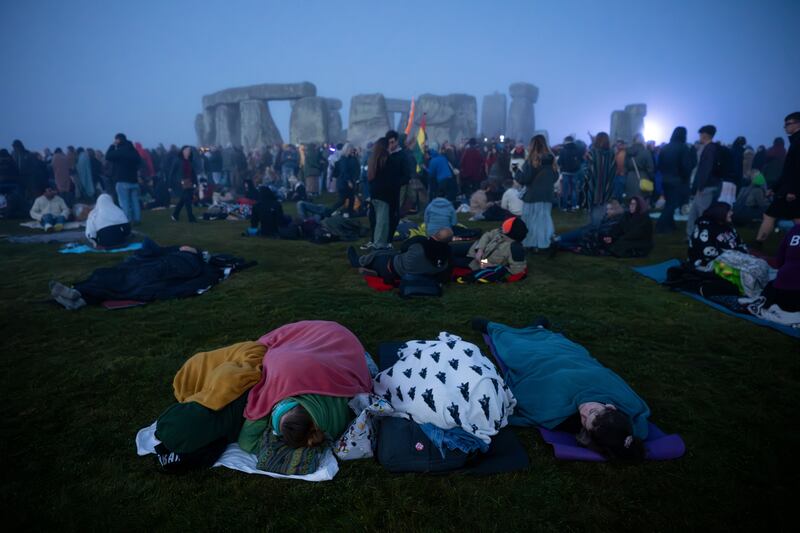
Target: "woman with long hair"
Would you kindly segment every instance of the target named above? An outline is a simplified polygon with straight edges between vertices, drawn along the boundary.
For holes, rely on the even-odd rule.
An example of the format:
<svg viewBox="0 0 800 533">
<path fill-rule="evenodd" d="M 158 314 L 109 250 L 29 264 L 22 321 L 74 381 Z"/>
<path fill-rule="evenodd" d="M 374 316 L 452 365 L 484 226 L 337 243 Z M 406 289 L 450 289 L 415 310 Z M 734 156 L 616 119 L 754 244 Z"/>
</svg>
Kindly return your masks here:
<svg viewBox="0 0 800 533">
<path fill-rule="evenodd" d="M 391 189 L 390 177 L 386 172 L 387 164 L 389 155 L 387 138 L 383 137 L 374 143 L 368 163 L 367 177 L 371 204 L 374 215 L 373 236 L 372 240 L 361 248 L 368 249 L 372 248 L 379 249 L 390 248 L 389 223 L 389 216 Z"/>
<path fill-rule="evenodd" d="M 197 176 L 194 169 L 192 148 L 186 145 L 181 148 L 179 156 L 173 161 L 171 175 L 178 176 L 180 181 L 181 190 L 180 199 L 173 212 L 171 217 L 173 221 L 178 221 L 182 208 L 186 208 L 189 223 L 197 222 L 192 211 L 192 206 L 195 189 L 198 183 Z"/>
<path fill-rule="evenodd" d="M 544 249 L 549 247 L 554 233 L 554 227 L 551 214 L 554 197 L 554 186 L 557 176 L 557 167 L 555 159 L 543 135 L 536 135 L 531 139 L 528 150 L 528 155 L 522 169 L 517 172 L 515 179 L 526 188 L 522 197 L 523 203 L 522 218 L 528 229 L 527 235 L 523 242 L 523 246 L 529 250 Z"/>
</svg>

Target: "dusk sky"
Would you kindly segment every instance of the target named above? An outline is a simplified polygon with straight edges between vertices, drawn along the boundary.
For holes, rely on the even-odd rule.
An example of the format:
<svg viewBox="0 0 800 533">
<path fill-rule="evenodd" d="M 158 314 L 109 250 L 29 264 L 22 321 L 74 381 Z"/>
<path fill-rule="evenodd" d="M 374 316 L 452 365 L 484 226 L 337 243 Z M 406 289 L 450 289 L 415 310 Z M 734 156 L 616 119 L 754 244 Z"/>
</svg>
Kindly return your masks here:
<svg viewBox="0 0 800 533">
<path fill-rule="evenodd" d="M 381 92 L 388 97 L 412 98 L 423 93 L 446 94 L 460 91 L 481 98 L 495 91 L 506 92 L 510 83 L 522 81 L 537 85 L 541 92 L 536 107 L 536 129 L 548 129 L 552 141 L 572 132 L 585 139 L 588 131 L 608 131 L 610 112 L 633 102 L 648 104 L 647 133 L 658 141 L 666 140 L 674 126 L 684 125 L 692 132 L 705 123 L 715 124 L 723 142 L 744 134 L 751 145 L 768 144 L 783 132 L 783 116 L 800 108 L 800 61 L 796 56 L 800 0 L 591 1 L 415 2 L 229 1 L 16 1 L 2 1 L 4 66 L 0 94 L 0 146 L 8 148 L 17 137 L 31 149 L 71 145 L 106 148 L 118 131 L 147 145 L 196 143 L 193 122 L 203 95 L 229 87 L 254 84 L 311 81 L 320 95 L 343 100 L 342 119 L 346 128 L 350 98 L 355 94 Z M 276 124 L 288 140 L 289 103 L 270 104 Z"/>
</svg>

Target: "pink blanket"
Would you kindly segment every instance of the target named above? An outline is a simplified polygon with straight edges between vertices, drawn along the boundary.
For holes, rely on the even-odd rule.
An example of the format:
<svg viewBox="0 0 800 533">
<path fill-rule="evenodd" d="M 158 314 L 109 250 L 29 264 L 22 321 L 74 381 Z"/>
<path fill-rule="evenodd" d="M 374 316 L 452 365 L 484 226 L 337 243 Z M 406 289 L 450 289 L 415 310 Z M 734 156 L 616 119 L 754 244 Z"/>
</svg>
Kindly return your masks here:
<svg viewBox="0 0 800 533">
<path fill-rule="evenodd" d="M 372 384 L 366 363 L 364 348 L 354 334 L 338 323 L 325 321 L 304 321 L 285 325 L 266 334 L 257 341 L 268 347 L 264 357 L 262 378 L 250 391 L 244 415 L 248 420 L 258 420 L 269 414 L 276 403 L 285 398 L 302 394 L 317 394 L 341 397 L 350 397 L 360 393 L 371 391 Z"/>
</svg>

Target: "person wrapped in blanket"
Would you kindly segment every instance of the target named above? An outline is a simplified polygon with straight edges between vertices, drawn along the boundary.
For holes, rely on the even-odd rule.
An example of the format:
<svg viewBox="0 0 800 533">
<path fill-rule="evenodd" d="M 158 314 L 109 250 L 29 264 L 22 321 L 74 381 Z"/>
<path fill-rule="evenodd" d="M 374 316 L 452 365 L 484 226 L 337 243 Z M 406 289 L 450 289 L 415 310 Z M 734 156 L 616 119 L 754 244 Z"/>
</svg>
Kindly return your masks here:
<svg viewBox="0 0 800 533">
<path fill-rule="evenodd" d="M 599 250 L 600 255 L 611 255 L 615 257 L 643 257 L 648 255 L 653 247 L 653 229 L 652 222 L 649 216 L 649 208 L 646 200 L 639 196 L 635 196 L 630 199 L 627 212 L 623 214 L 622 219 L 609 230 L 608 235 L 601 237 L 605 247 Z"/>
<path fill-rule="evenodd" d="M 259 199 L 252 208 L 250 219 L 250 228 L 246 235 L 258 235 L 266 237 L 279 237 L 279 228 L 284 227 L 289 223 L 285 216 L 281 204 L 273 191 L 268 187 L 261 186 L 258 190 Z"/>
<path fill-rule="evenodd" d="M 706 209 L 697 221 L 689 239 L 688 260 L 694 268 L 702 270 L 726 250 L 734 250 L 747 253 L 748 249 L 738 234 L 732 222 L 733 212 L 729 203 L 715 201 Z"/>
<path fill-rule="evenodd" d="M 166 473 L 178 473 L 197 468 L 212 466 L 230 444 L 237 443 L 242 450 L 256 455 L 258 469 L 285 475 L 303 475 L 316 471 L 329 442 L 340 435 L 354 416 L 347 404 L 354 395 L 371 392 L 372 384 L 363 347 L 354 334 L 338 323 L 325 321 L 303 321 L 279 327 L 255 341 L 241 342 L 214 351 L 197 353 L 185 362 L 172 381 L 176 401 L 158 417 L 155 435 L 160 442 L 156 449 L 158 467 Z"/>
<path fill-rule="evenodd" d="M 415 421 L 443 455 L 446 449 L 458 449 L 468 453 L 488 450 L 492 437 L 507 425 L 516 405 L 516 400 L 491 361 L 482 354 L 477 346 L 447 332 L 441 332 L 437 340 L 410 340 L 398 350 L 398 362 L 378 374 L 374 380 L 374 394 L 389 402 L 395 414 L 405 415 Z"/>
<path fill-rule="evenodd" d="M 612 459 L 629 460 L 642 460 L 645 453 L 643 442 L 648 436 L 649 407 L 627 384 L 622 378 L 593 358 L 585 348 L 548 329 L 549 323 L 543 316 L 528 327 L 515 328 L 481 318 L 472 319 L 473 329 L 489 335 L 497 353 L 506 367 L 503 378 L 518 402 L 509 420 L 510 425 L 525 426 L 537 426 L 576 433 L 576 439 L 579 443 Z"/>
<path fill-rule="evenodd" d="M 554 244 L 550 249 L 550 255 L 554 256 L 558 251 L 565 250 L 588 255 L 599 254 L 599 250 L 604 249 L 606 245 L 604 238 L 611 236 L 612 229 L 623 220 L 624 209 L 617 199 L 612 199 L 606 205 L 605 215 L 598 224 L 589 224 L 554 237 Z"/>
<path fill-rule="evenodd" d="M 408 274 L 429 276 L 442 282 L 449 281 L 452 264 L 452 256 L 449 244 L 453 237 L 452 228 L 446 227 L 440 229 L 430 237 L 416 236 L 404 241 L 399 252 L 392 249 L 377 250 L 359 257 L 354 247 L 348 247 L 347 252 L 348 259 L 352 267 L 373 272 L 382 278 L 387 284 L 391 285 L 400 280 L 404 275 Z"/>
<path fill-rule="evenodd" d="M 111 267 L 98 268 L 86 279 L 77 283 L 71 288 L 59 282 L 51 281 L 50 286 L 52 298 L 67 309 L 74 310 L 89 304 L 99 304 L 108 300 L 132 300 L 145 302 L 191 296 L 203 292 L 223 279 L 231 272 L 226 269 L 237 270 L 253 265 L 239 258 L 225 255 L 214 256 L 191 246 L 180 246 L 162 247 L 150 239 L 145 238 L 140 249 L 121 263 Z"/>
<path fill-rule="evenodd" d="M 486 283 L 505 281 L 509 276 L 522 275 L 527 271 L 527 264 L 525 252 L 522 242 L 526 237 L 528 229 L 521 217 L 510 217 L 503 222 L 501 227 L 484 233 L 479 240 L 473 243 L 460 243 L 453 245 L 454 265 L 471 269 L 471 273 L 457 278 L 457 282 L 462 284 L 475 282 Z"/>
</svg>

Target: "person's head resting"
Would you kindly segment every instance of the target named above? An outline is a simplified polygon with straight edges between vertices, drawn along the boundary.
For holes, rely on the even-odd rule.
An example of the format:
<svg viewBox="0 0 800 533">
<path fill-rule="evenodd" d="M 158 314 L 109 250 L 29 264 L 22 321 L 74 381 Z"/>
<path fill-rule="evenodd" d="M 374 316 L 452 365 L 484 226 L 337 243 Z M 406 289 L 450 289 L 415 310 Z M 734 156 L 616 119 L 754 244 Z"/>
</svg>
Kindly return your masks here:
<svg viewBox="0 0 800 533">
<path fill-rule="evenodd" d="M 393 130 L 388 130 L 385 136 L 386 137 L 389 152 L 392 152 L 396 150 L 399 144 L 399 135 L 397 131 Z"/>
<path fill-rule="evenodd" d="M 715 201 L 703 212 L 702 216 L 720 225 L 730 225 L 732 218 L 732 214 L 731 205 L 725 202 Z"/>
<path fill-rule="evenodd" d="M 622 215 L 624 212 L 624 210 L 618 199 L 611 199 L 606 205 L 606 216 L 610 218 L 613 217 Z"/>
<path fill-rule="evenodd" d="M 119 134 L 116 134 L 114 140 L 114 144 L 118 145 L 127 142 L 127 138 L 125 134 L 121 133 L 117 133 Z"/>
<path fill-rule="evenodd" d="M 188 145 L 184 145 L 181 149 L 181 154 L 183 159 L 192 161 L 192 150 L 191 146 Z"/>
<path fill-rule="evenodd" d="M 501 224 L 501 231 L 507 236 L 513 240 L 519 242 L 523 241 L 527 235 L 528 229 L 522 218 L 514 216 L 507 219 Z"/>
<path fill-rule="evenodd" d="M 645 199 L 640 196 L 634 196 L 630 199 L 629 206 L 629 211 L 631 215 L 645 215 L 649 209 L 649 205 Z"/>
<path fill-rule="evenodd" d="M 682 126 L 677 126 L 673 131 L 670 139 L 670 143 L 675 143 L 686 144 L 687 140 L 687 129 Z"/>
<path fill-rule="evenodd" d="M 325 440 L 324 432 L 316 425 L 312 417 L 306 409 L 299 404 L 286 412 L 280 419 L 280 433 L 285 443 L 292 448 L 313 447 L 321 445 Z"/>
<path fill-rule="evenodd" d="M 698 131 L 701 144 L 709 144 L 713 139 L 717 131 L 716 127 L 712 125 L 703 125 Z"/>
<path fill-rule="evenodd" d="M 588 427 L 583 427 L 577 438 L 579 443 L 611 459 L 635 461 L 644 459 L 645 455 L 644 445 L 641 440 L 632 436 L 633 428 L 629 417 L 611 405 L 604 405 L 588 422 Z"/>
<path fill-rule="evenodd" d="M 49 200 L 53 199 L 57 194 L 57 192 L 55 188 L 49 186 L 45 188 L 43 195 Z"/>
<path fill-rule="evenodd" d="M 784 122 L 784 127 L 785 131 L 788 135 L 792 135 L 798 131 L 800 131 L 800 111 L 791 113 L 785 117 Z"/>
</svg>

